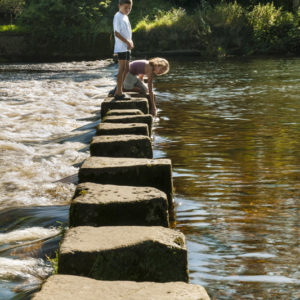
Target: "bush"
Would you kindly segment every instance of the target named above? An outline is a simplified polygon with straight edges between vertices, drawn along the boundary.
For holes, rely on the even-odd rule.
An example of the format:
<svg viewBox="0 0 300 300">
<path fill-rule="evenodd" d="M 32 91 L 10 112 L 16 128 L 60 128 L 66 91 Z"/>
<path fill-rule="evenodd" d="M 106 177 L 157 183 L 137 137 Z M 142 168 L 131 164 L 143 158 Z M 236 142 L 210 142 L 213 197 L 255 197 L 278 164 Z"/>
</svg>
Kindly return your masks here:
<svg viewBox="0 0 300 300">
<path fill-rule="evenodd" d="M 213 8 L 209 8 L 209 9 L 205 11 L 204 19 L 210 26 L 213 37 L 213 43 L 212 47 L 218 52 L 222 52 L 219 54 L 243 54 L 249 51 L 249 45 L 251 42 L 251 32 L 247 17 L 245 8 L 236 2 L 230 3 L 221 2 Z"/>
<path fill-rule="evenodd" d="M 105 8 L 110 0 L 101 2 L 94 0 L 81 1 L 77 0 L 70 1 L 66 0 L 32 0 L 29 5 L 20 17 L 19 22 L 22 26 L 27 27 L 30 32 L 39 40 L 44 42 L 49 41 L 56 43 L 59 42 L 66 42 L 76 37 L 80 36 L 84 42 L 89 42 L 93 35 L 93 27 L 94 25 L 102 15 Z"/>
<path fill-rule="evenodd" d="M 253 30 L 253 36 L 255 44 L 254 49 L 256 53 L 273 53 L 292 52 L 296 51 L 297 45 L 297 41 L 298 43 L 300 38 L 299 31 L 299 14 L 293 14 L 289 12 L 283 12 L 280 7 L 278 10 L 273 3 L 264 5 L 259 4 L 249 13 L 248 17 Z"/>
<path fill-rule="evenodd" d="M 4 20 L 0 23 L 1 24 L 3 22 L 9 22 L 11 26 L 15 20 L 21 13 L 25 5 L 25 0 L 0 0 L 0 19 Z"/>
</svg>

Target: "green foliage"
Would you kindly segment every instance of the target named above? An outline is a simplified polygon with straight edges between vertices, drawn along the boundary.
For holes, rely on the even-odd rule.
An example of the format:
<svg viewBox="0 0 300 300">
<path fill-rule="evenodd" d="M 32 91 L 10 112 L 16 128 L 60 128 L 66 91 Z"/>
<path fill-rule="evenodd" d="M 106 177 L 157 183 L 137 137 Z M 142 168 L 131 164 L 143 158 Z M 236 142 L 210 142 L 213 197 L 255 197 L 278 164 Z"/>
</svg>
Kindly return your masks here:
<svg viewBox="0 0 300 300">
<path fill-rule="evenodd" d="M 299 12 L 290 12 L 292 5 L 292 0 L 274 0 L 274 4 L 267 0 L 154 0 L 150 1 L 140 0 L 135 0 L 129 17 L 134 31 L 133 37 L 135 45 L 135 49 L 147 52 L 192 49 L 198 50 L 202 55 L 221 55 L 263 53 L 298 53 L 300 41 L 299 26 Z M 10 16 L 10 24 L 17 16 L 17 27 L 1 27 L 0 31 L 15 32 L 22 29 L 31 33 L 32 50 L 35 47 L 46 52 L 77 52 L 106 47 L 108 52 L 112 51 L 110 42 L 100 34 L 104 32 L 111 35 L 111 40 L 113 44 L 112 31 L 113 16 L 118 10 L 117 0 L 17 0 L 0 0 L 0 16 L 9 12 Z M 8 20 L 3 24 L 9 24 Z"/>
<path fill-rule="evenodd" d="M 139 30 L 146 31 L 146 32 L 151 30 L 152 29 L 160 27 L 169 27 L 174 25 L 187 14 L 185 12 L 182 8 L 176 9 L 175 8 L 171 10 L 166 12 L 162 11 L 158 11 L 157 15 L 153 18 L 155 19 L 151 21 L 149 21 L 149 17 L 147 16 L 139 22 L 136 26 L 134 30 L 134 32 Z"/>
<path fill-rule="evenodd" d="M 25 5 L 25 0 L 0 0 L 0 18 L 3 19 L 5 23 L 9 17 L 9 19 L 11 26 L 13 22 L 22 11 Z"/>
<path fill-rule="evenodd" d="M 91 0 L 82 1 L 76 0 L 71 1 L 67 0 L 32 0 L 29 5 L 20 17 L 19 22 L 22 26 L 27 27 L 35 38 L 41 43 L 67 43 L 78 37 L 84 42 L 87 43 L 93 39 L 95 31 L 94 29 L 95 25 L 101 17 L 107 6 L 110 2 L 110 0 L 105 1 Z"/>
<path fill-rule="evenodd" d="M 18 26 L 14 25 L 0 25 L 0 32 L 18 32 L 20 31 Z"/>
<path fill-rule="evenodd" d="M 217 55 L 279 53 L 299 53 L 299 42 L 300 38 L 299 31 L 299 14 L 294 14 L 276 7 L 271 3 L 264 5 L 259 4 L 253 7 L 250 11 L 235 1 L 227 3 L 223 1 L 214 6 L 208 5 L 204 5 L 202 0 L 202 6 L 190 13 L 182 9 L 173 9 L 166 12 L 160 12 L 151 20 L 146 16 L 138 23 L 134 30 L 135 34 L 135 43 L 138 49 L 146 51 L 160 51 L 192 49 L 197 49 L 204 55 Z"/>
<path fill-rule="evenodd" d="M 253 30 L 253 35 L 256 52 L 263 53 L 279 53 L 287 49 L 287 46 L 293 46 L 288 50 L 292 52 L 295 51 L 297 47 L 296 43 L 299 42 L 300 37 L 299 32 L 299 13 L 294 15 L 294 14 L 276 8 L 273 3 L 264 5 L 258 4 L 249 14 L 249 20 Z"/>
<path fill-rule="evenodd" d="M 58 274 L 58 259 L 59 257 L 58 250 L 55 251 L 55 256 L 54 258 L 50 258 L 50 257 L 46 255 L 47 262 L 48 261 L 49 261 L 53 269 L 52 274 L 53 275 Z"/>
</svg>

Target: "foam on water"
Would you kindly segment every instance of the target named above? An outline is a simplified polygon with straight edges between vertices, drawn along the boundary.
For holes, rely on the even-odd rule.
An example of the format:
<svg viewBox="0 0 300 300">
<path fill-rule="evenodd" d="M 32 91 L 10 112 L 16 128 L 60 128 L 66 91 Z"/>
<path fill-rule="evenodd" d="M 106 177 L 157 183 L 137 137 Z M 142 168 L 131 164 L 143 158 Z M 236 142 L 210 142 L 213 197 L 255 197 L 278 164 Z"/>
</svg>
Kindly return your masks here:
<svg viewBox="0 0 300 300">
<path fill-rule="evenodd" d="M 37 214 L 33 209 L 33 215 L 22 214 L 22 207 L 27 208 L 34 206 L 51 206 L 64 205 L 70 203 L 75 187 L 73 183 L 81 162 L 89 156 L 88 146 L 90 138 L 95 134 L 95 128 L 100 118 L 100 108 L 101 102 L 115 83 L 113 76 L 116 68 L 107 61 L 94 61 L 92 62 L 81 62 L 37 64 L 0 65 L 0 210 L 16 207 L 14 220 L 7 223 L 4 213 L 0 230 L 0 299 L 11 299 L 18 294 L 29 293 L 42 283 L 43 279 L 51 274 L 53 269 L 45 255 L 53 256 L 60 239 L 61 228 L 56 228 L 56 220 L 60 218 L 56 213 L 62 214 L 59 210 L 52 209 L 47 216 Z M 34 221 L 36 225 L 27 225 Z M 9 221 L 12 216 L 7 216 Z"/>
<path fill-rule="evenodd" d="M 40 239 L 43 239 L 55 236 L 59 234 L 61 229 L 55 228 L 54 228 L 32 227 L 30 228 L 16 230 L 6 233 L 0 233 L 0 243 L 1 245 L 6 244 L 13 244 L 26 241 L 32 241 Z"/>
<path fill-rule="evenodd" d="M 48 275 L 52 272 L 52 268 L 49 264 L 48 267 L 42 259 L 27 258 L 29 259 L 16 259 L 4 258 L 0 257 L 0 280 L 15 280 L 26 279 L 27 283 L 40 282 L 42 277 L 43 278 Z"/>
<path fill-rule="evenodd" d="M 60 179 L 77 173 L 79 164 L 90 154 L 86 151 L 81 150 L 87 147 L 83 136 L 88 134 L 92 129 L 76 130 L 91 123 L 88 119 L 94 116 L 96 120 L 101 102 L 114 83 L 112 75 L 116 68 L 109 66 L 109 62 L 101 61 L 81 62 L 21 65 L 0 65 L 1 92 L 0 97 L 1 106 L 0 121 L 0 161 L 1 165 L 0 184 L 0 209 L 13 206 L 32 205 L 51 205 L 64 204 L 70 200 L 74 189 L 73 185 L 56 182 Z"/>
</svg>

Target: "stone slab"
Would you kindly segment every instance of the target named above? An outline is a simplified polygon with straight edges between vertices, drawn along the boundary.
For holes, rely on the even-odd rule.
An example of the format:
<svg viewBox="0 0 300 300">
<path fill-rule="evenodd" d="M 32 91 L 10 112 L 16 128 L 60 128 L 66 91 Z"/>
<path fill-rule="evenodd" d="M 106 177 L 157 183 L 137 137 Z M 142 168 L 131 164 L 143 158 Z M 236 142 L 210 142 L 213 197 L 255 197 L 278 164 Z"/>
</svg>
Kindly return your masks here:
<svg viewBox="0 0 300 300">
<path fill-rule="evenodd" d="M 97 126 L 96 135 L 114 135 L 127 134 L 144 135 L 149 136 L 149 134 L 148 125 L 143 123 L 101 123 Z"/>
<path fill-rule="evenodd" d="M 110 116 L 125 115 L 143 115 L 142 111 L 141 111 L 138 109 L 122 109 L 116 110 L 118 109 L 112 109 L 107 112 L 106 116 Z"/>
<path fill-rule="evenodd" d="M 173 206 L 173 185 L 171 159 L 154 159 L 132 158 L 97 157 L 91 157 L 87 158 L 79 170 L 79 183 L 86 182 L 91 182 L 105 184 L 137 186 L 148 186 L 156 188 L 166 193 L 168 200 L 170 210 Z"/>
<path fill-rule="evenodd" d="M 210 298 L 205 290 L 201 285 L 189 284 L 182 282 L 171 282 L 165 283 L 145 282 L 123 281 L 102 281 L 84 277 L 69 275 L 54 275 L 49 277 L 43 285 L 41 291 L 38 292 L 33 296 L 32 300 L 100 300 L 183 300 L 209 300 Z"/>
<path fill-rule="evenodd" d="M 119 110 L 122 109 L 137 109 L 141 111 L 145 114 L 149 114 L 149 108 L 148 99 L 146 98 L 141 98 L 135 97 L 129 100 L 116 100 L 112 97 L 109 97 L 105 98 L 101 105 L 101 118 L 102 118 L 106 115 L 109 110 L 115 109 Z"/>
<path fill-rule="evenodd" d="M 101 280 L 118 280 L 141 281 L 167 282 L 176 281 L 188 282 L 187 253 L 184 234 L 174 230 L 158 226 L 107 226 L 101 227 L 79 226 L 67 230 L 62 240 L 60 247 L 58 263 L 58 273 L 63 274 L 76 275 L 89 277 Z"/>
<path fill-rule="evenodd" d="M 104 118 L 103 118 L 102 122 L 105 123 L 146 123 L 148 126 L 149 133 L 151 136 L 152 132 L 152 129 L 153 119 L 152 115 L 148 114 L 144 114 L 146 115 L 138 115 L 132 116 L 134 115 L 114 116 L 108 116 Z"/>
<path fill-rule="evenodd" d="M 94 136 L 90 144 L 90 150 L 91 156 L 121 157 L 144 158 L 153 158 L 153 153 L 151 140 L 148 136 L 138 135 L 110 135 L 106 136 L 102 135 L 103 136 Z"/>
<path fill-rule="evenodd" d="M 162 226 L 169 227 L 168 208 L 168 203 L 166 194 L 157 189 L 150 187 L 138 187 L 128 186 L 106 185 L 91 183 L 82 183 L 77 186 L 70 208 L 70 227 L 81 226 L 118 226 L 131 225 L 154 226 Z"/>
</svg>

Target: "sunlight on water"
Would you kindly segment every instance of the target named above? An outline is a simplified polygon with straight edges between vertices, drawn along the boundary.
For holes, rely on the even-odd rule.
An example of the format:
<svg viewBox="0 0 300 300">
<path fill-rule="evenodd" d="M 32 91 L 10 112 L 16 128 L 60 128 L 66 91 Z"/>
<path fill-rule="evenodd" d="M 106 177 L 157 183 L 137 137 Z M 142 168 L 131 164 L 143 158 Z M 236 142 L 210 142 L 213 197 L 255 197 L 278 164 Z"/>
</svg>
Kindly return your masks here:
<svg viewBox="0 0 300 300">
<path fill-rule="evenodd" d="M 190 276 L 193 283 L 203 284 L 211 296 L 217 299 L 300 299 L 300 228 L 299 224 L 300 198 L 300 59 L 257 59 L 208 61 L 180 60 L 171 61 L 171 69 L 168 77 L 161 77 L 157 85 L 160 111 L 160 121 L 155 131 L 155 148 L 167 157 L 172 159 L 175 190 L 175 199 L 177 203 L 177 228 L 186 234 L 188 249 Z"/>
<path fill-rule="evenodd" d="M 69 204 L 74 192 L 78 169 L 83 160 L 89 156 L 88 145 L 100 117 L 100 106 L 109 89 L 115 84 L 113 77 L 117 67 L 108 61 L 93 61 L 88 62 L 0 65 L 0 162 L 1 166 L 0 185 L 0 299 L 12 299 L 17 295 L 26 299 L 29 293 L 41 284 L 42 280 L 52 272 L 52 267 L 46 256 L 54 257 L 61 235 L 62 226 L 67 226 L 68 206 L 54 206 Z M 59 219 L 63 223 L 57 223 Z"/>
</svg>

